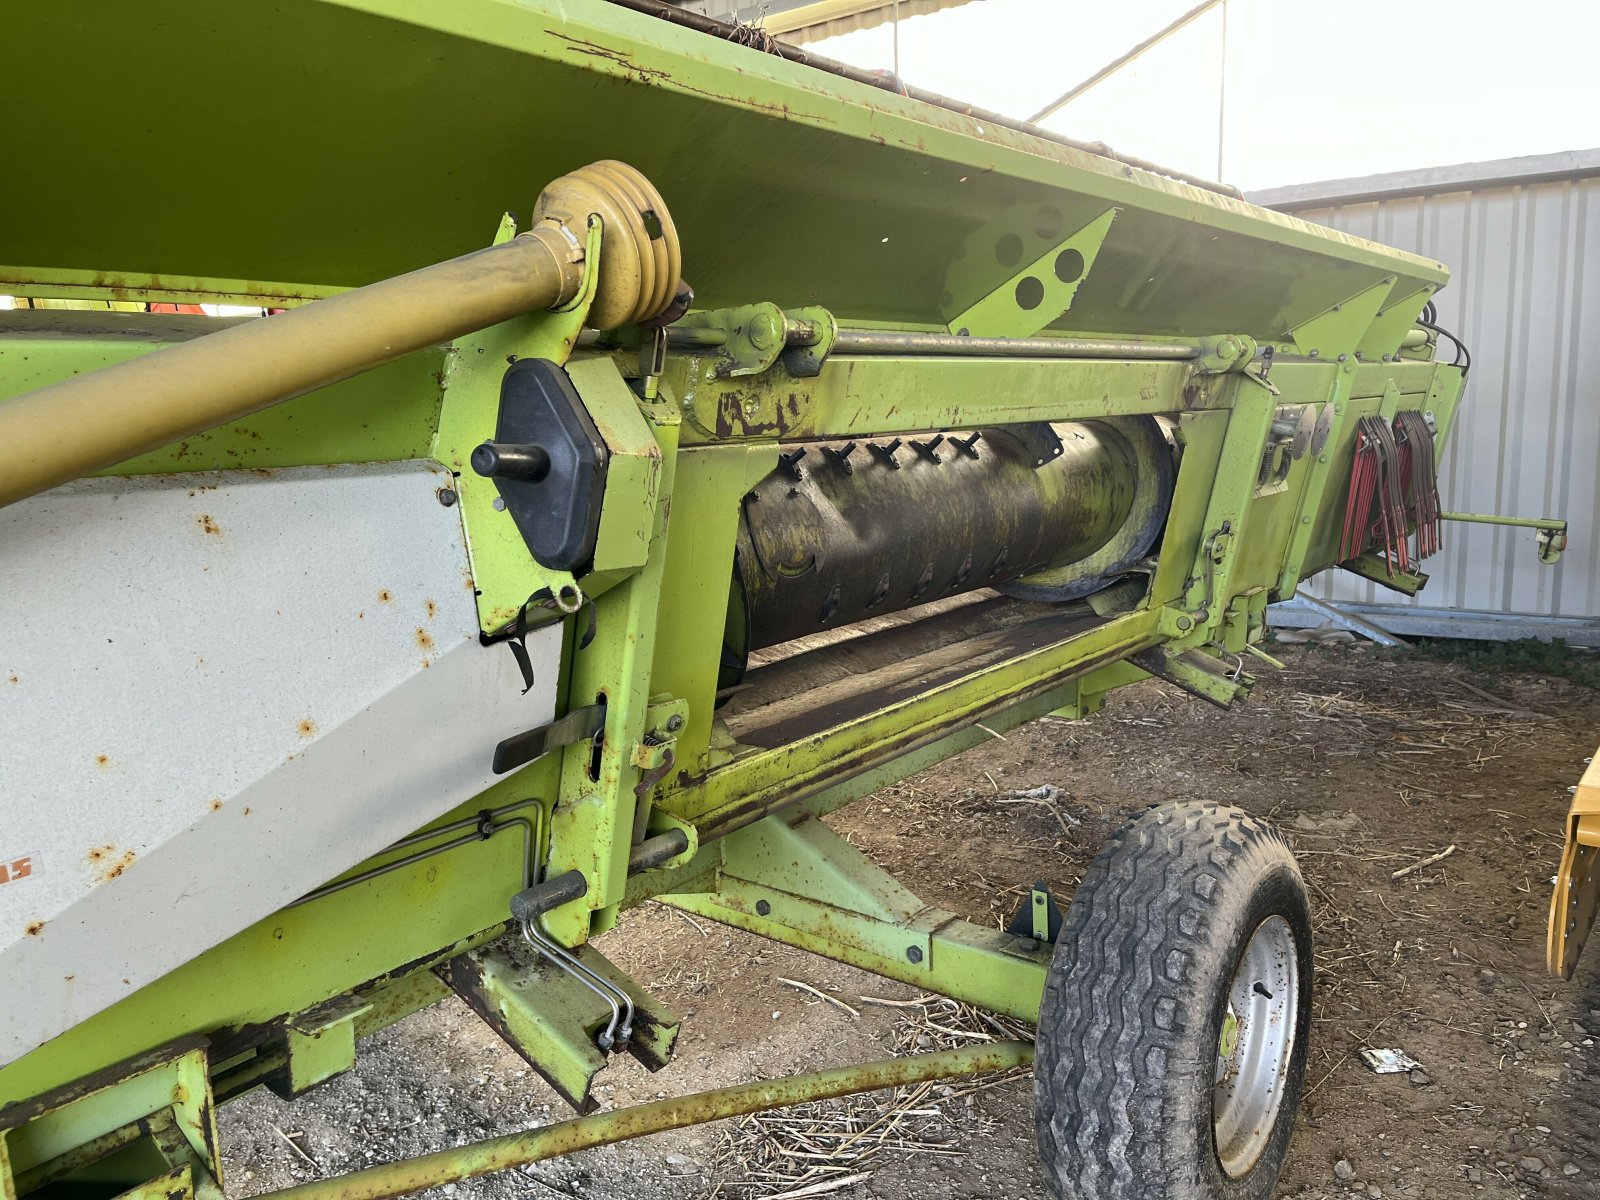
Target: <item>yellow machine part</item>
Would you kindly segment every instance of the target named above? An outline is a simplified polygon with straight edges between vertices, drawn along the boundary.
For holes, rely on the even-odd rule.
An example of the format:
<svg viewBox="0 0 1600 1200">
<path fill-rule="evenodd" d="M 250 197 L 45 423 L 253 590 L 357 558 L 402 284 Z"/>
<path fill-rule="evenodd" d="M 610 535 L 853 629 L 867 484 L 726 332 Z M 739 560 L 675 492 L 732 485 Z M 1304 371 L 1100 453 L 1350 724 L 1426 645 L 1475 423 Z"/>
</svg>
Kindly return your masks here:
<svg viewBox="0 0 1600 1200">
<path fill-rule="evenodd" d="M 1547 962 L 1550 972 L 1563 979 L 1570 978 L 1600 908 L 1600 753 L 1589 760 L 1589 766 L 1575 791 L 1566 826 L 1565 845 L 1555 881 L 1548 927 Z"/>
</svg>

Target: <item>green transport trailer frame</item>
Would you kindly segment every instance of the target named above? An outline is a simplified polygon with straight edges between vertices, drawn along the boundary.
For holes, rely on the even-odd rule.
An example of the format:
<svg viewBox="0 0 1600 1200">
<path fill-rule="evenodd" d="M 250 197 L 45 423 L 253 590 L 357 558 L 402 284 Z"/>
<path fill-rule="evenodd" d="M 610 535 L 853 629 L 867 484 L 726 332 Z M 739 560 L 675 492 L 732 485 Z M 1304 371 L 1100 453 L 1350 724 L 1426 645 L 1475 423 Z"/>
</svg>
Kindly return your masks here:
<svg viewBox="0 0 1600 1200">
<path fill-rule="evenodd" d="M 510 662 L 555 699 L 552 720 L 465 749 L 499 780 L 216 939 L 153 922 L 146 937 L 176 965 L 23 1049 L 0 1068 L 0 1180 L 7 1200 L 75 1187 L 135 1196 L 221 1194 L 214 1105 L 261 1084 L 293 1097 L 353 1067 L 359 1039 L 453 992 L 462 996 L 581 1112 L 572 1122 L 291 1189 L 324 1197 L 390 1196 L 609 1141 L 782 1103 L 1030 1062 L 1034 1048 L 1012 1044 L 807 1075 L 595 1116 L 589 1082 L 624 1047 L 653 1068 L 669 1062 L 679 1020 L 586 944 L 648 898 L 1039 1025 L 1039 1121 L 1047 1177 L 1064 1197 L 1267 1195 L 1293 1125 L 1310 1011 L 1310 931 L 1299 873 L 1278 835 L 1242 814 L 1200 802 L 1152 808 L 1108 844 L 1063 919 L 1042 892 L 1009 930 L 986 929 L 923 902 L 827 827 L 828 812 L 1042 714 L 1090 717 L 1110 690 L 1154 676 L 1225 707 L 1249 692 L 1269 605 L 1334 564 L 1411 592 L 1426 580 L 1403 551 L 1429 522 L 1425 484 L 1455 416 L 1466 372 L 1439 360 L 1426 306 L 1448 278 L 1443 266 L 1253 208 L 1225 190 L 806 60 L 743 46 L 649 3 L 303 1 L 263 11 L 174 2 L 109 13 L 88 2 L 8 8 L 0 32 L 20 71 L 17 162 L 42 185 L 6 188 L 0 289 L 37 300 L 243 304 L 288 311 L 244 320 L 43 307 L 0 317 L 0 500 L 21 514 L 83 475 L 120 487 L 215 471 L 218 483 L 366 464 L 425 462 L 468 556 L 476 654 Z M 128 113 L 114 65 L 132 43 L 150 78 L 236 99 L 168 121 Z M 1393 474 L 1397 501 L 1355 522 L 1364 463 Z M 8 747 L 6 805 L 28 804 L 27 775 L 53 766 Z M 135 867 L 97 876 L 97 888 L 153 887 Z M 532 215 L 499 217 L 550 181 Z M 558 648 L 551 666 L 528 656 L 540 635 Z M 74 85 L 48 86 L 71 46 Z M 56 937 L 46 921 L 6 941 Z"/>
</svg>

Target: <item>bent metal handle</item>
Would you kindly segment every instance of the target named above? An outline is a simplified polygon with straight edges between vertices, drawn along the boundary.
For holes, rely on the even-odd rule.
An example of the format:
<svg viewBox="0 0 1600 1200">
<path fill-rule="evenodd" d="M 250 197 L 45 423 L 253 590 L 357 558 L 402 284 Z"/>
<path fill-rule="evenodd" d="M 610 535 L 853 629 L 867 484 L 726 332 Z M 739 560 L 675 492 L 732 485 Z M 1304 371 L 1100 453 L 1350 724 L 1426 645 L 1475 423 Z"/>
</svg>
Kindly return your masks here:
<svg viewBox="0 0 1600 1200">
<path fill-rule="evenodd" d="M 583 280 L 584 233 L 591 214 L 602 218 L 605 241 L 591 323 L 601 328 L 646 319 L 664 309 L 675 293 L 681 264 L 675 232 L 659 195 L 641 175 L 623 163 L 593 163 L 552 183 L 539 198 L 532 229 L 504 243 L 263 319 L 228 328 L 118 365 L 53 384 L 0 403 L 0 507 L 178 440 L 221 425 L 415 352 L 530 311 L 559 307 L 575 297 Z"/>
</svg>

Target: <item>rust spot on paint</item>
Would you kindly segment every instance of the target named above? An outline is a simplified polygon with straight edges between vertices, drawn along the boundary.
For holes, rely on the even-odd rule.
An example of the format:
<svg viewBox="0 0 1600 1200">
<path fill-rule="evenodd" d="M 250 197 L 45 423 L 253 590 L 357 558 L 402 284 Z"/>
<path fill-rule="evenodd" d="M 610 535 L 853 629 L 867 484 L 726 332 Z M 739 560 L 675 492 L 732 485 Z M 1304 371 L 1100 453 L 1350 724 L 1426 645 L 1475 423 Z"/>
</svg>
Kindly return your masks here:
<svg viewBox="0 0 1600 1200">
<path fill-rule="evenodd" d="M 36 937 L 40 935 L 45 925 L 44 920 L 37 920 L 30 923 L 26 928 L 26 935 L 32 937 Z"/>
<path fill-rule="evenodd" d="M 426 599 L 425 604 L 427 615 L 430 620 L 436 618 L 438 611 L 438 606 L 435 601 L 431 599 Z"/>
<path fill-rule="evenodd" d="M 223 802 L 221 798 L 215 798 L 210 801 L 209 807 L 211 811 L 219 811 L 223 806 Z"/>
<path fill-rule="evenodd" d="M 386 588 L 379 591 L 377 595 L 378 600 L 383 603 L 389 603 L 393 601 L 394 597 L 391 590 Z"/>
<path fill-rule="evenodd" d="M 244 816 L 249 816 L 253 810 L 247 806 L 242 809 Z"/>
<path fill-rule="evenodd" d="M 364 620 L 364 610 L 358 612 L 358 619 Z"/>
<path fill-rule="evenodd" d="M 299 734 L 303 737 L 313 737 L 317 731 L 317 727 L 314 721 L 308 717 L 299 721 L 296 727 Z"/>
<path fill-rule="evenodd" d="M 421 664 L 423 669 L 429 669 L 431 666 L 431 661 L 427 658 L 423 658 Z"/>
<path fill-rule="evenodd" d="M 261 477 L 272 477 L 275 472 L 271 469 L 258 467 L 256 468 L 251 468 L 251 474 Z"/>
<path fill-rule="evenodd" d="M 106 844 L 89 849 L 87 856 L 88 860 L 97 867 L 100 882 L 108 882 L 120 876 L 137 858 L 136 852 L 130 848 L 118 854 L 114 844 Z"/>
<path fill-rule="evenodd" d="M 100 753 L 95 756 L 96 765 L 102 768 L 109 766 L 110 762 L 109 756 L 104 753 Z"/>
<path fill-rule="evenodd" d="M 12 684 L 20 684 L 20 679 L 18 675 L 14 673 L 8 676 L 8 682 Z"/>
<path fill-rule="evenodd" d="M 431 650 L 435 644 L 433 637 L 423 627 L 418 627 L 415 632 L 415 638 L 417 646 L 421 649 L 425 651 Z"/>
<path fill-rule="evenodd" d="M 211 535 L 216 535 L 221 533 L 220 529 L 209 514 L 202 514 L 197 518 L 197 522 L 205 533 Z"/>
</svg>

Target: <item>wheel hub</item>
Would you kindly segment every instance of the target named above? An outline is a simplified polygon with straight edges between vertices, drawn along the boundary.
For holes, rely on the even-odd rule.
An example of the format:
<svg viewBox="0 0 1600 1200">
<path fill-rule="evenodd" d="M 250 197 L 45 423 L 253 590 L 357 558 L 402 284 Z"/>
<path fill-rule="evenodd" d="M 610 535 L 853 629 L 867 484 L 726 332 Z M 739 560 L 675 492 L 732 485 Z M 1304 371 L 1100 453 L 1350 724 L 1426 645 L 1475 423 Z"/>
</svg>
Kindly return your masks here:
<svg viewBox="0 0 1600 1200">
<path fill-rule="evenodd" d="M 1214 1139 L 1220 1166 L 1229 1177 L 1238 1178 L 1250 1172 L 1265 1150 L 1284 1098 L 1293 1053 L 1299 1005 L 1299 979 L 1297 949 L 1293 932 L 1286 919 L 1274 914 L 1258 925 L 1237 962 L 1228 990 L 1228 1004 L 1218 1041 L 1213 1091 Z"/>
</svg>

